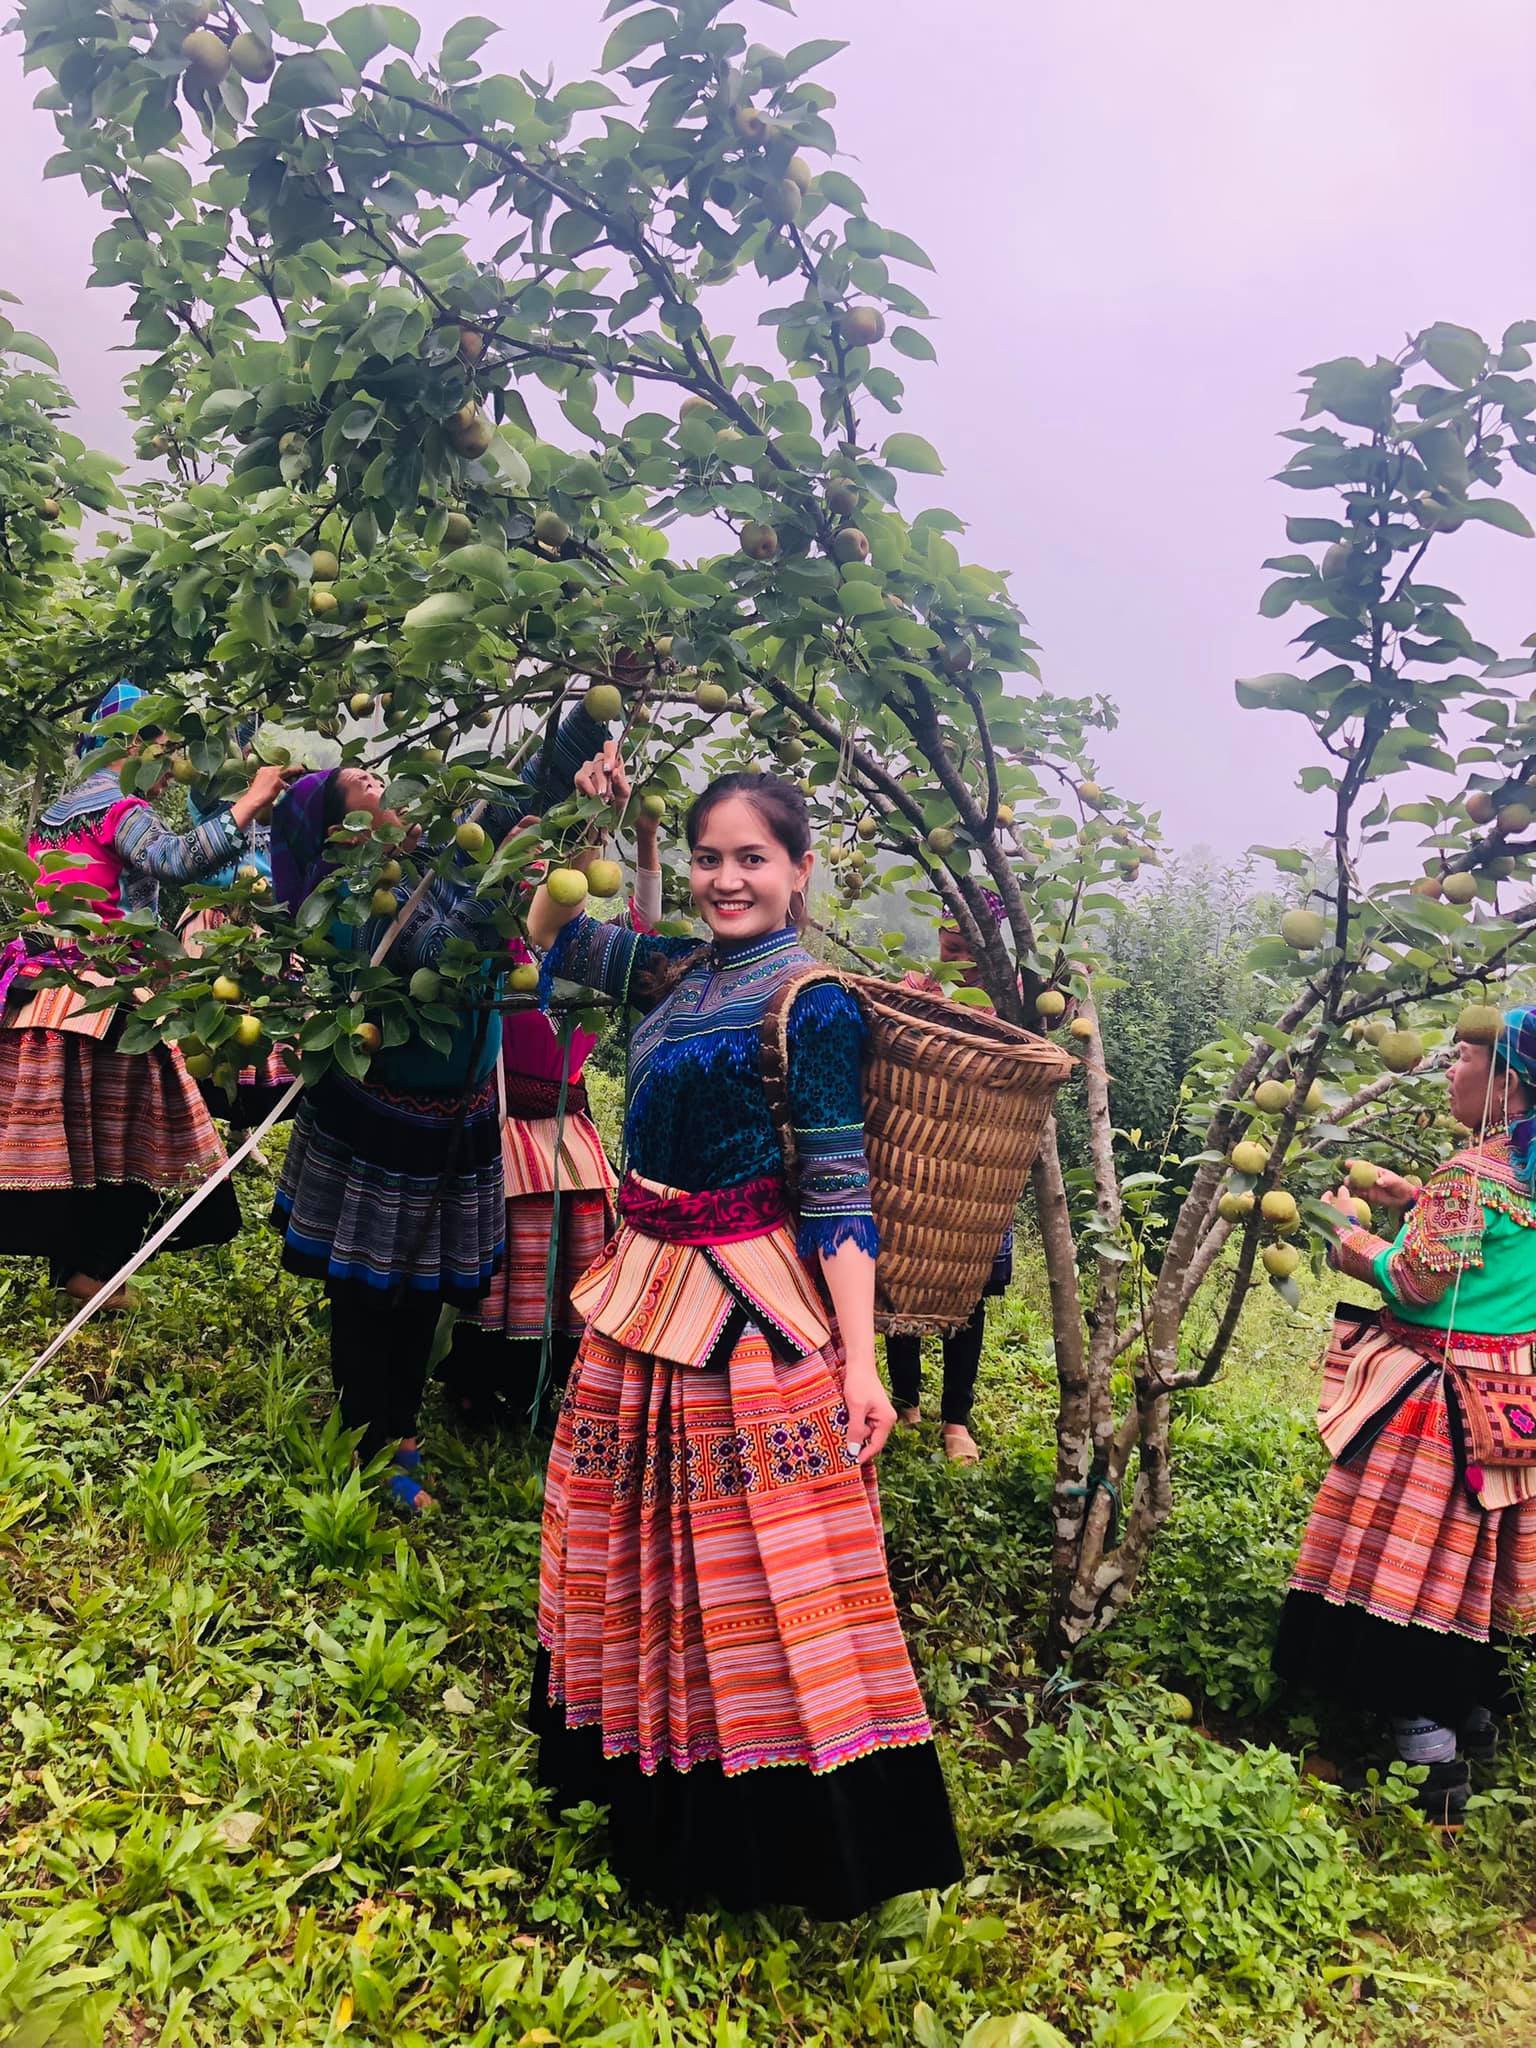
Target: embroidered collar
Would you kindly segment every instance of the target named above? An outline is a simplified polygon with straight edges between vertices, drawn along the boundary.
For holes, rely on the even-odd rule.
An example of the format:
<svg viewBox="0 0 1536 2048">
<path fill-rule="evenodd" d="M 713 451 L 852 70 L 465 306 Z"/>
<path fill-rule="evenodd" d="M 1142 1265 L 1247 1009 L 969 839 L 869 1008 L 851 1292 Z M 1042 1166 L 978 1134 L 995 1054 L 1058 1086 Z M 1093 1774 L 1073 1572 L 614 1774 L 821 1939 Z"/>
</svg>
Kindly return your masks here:
<svg viewBox="0 0 1536 2048">
<path fill-rule="evenodd" d="M 1480 1137 L 1451 1156 L 1433 1177 L 1438 1181 L 1470 1177 L 1482 1183 L 1499 1187 L 1530 1205 L 1533 1200 L 1532 1191 L 1516 1170 L 1513 1160 L 1510 1133 L 1501 1126 L 1489 1126 Z"/>
<path fill-rule="evenodd" d="M 774 932 L 743 941 L 723 941 L 715 938 L 709 949 L 710 966 L 718 970 L 757 966 L 778 956 L 800 948 L 801 942 L 799 930 L 791 925 Z"/>
<path fill-rule="evenodd" d="M 71 790 L 61 795 L 42 812 L 38 822 L 43 831 L 54 830 L 104 812 L 123 797 L 117 767 L 92 770 Z"/>
</svg>

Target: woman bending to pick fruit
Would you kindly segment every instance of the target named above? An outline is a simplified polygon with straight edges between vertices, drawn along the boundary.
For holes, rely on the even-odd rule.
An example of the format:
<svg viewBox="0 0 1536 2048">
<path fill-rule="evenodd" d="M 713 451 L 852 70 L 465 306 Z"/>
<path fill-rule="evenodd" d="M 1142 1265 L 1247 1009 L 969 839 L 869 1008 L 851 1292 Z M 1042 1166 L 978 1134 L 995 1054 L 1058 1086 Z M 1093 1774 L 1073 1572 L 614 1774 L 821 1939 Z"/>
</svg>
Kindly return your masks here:
<svg viewBox="0 0 1536 2048">
<path fill-rule="evenodd" d="M 304 1094 L 273 1210 L 288 1270 L 324 1279 L 331 1306 L 331 1367 L 344 1425 L 364 1431 L 359 1452 L 365 1463 L 393 1444 L 392 1497 L 404 1511 L 421 1514 L 436 1504 L 421 1483 L 417 1417 L 439 1314 L 444 1305 L 472 1308 L 490 1285 L 504 1251 L 505 1208 L 494 1069 L 501 1042 L 493 976 L 467 985 L 484 1003 L 459 1013 L 445 1052 L 415 1033 L 383 1050 L 372 1026 L 366 1079 L 354 1079 L 335 1068 Z M 324 881 L 331 865 L 327 842 L 355 813 L 398 825 L 378 778 L 355 765 L 302 777 L 277 806 L 272 833 L 275 893 L 292 913 Z M 502 948 L 491 903 L 458 876 L 435 876 L 421 902 L 404 923 L 388 958 L 397 973 L 435 972 L 452 940 L 468 940 L 489 954 Z M 577 709 L 544 747 L 531 789 L 485 811 L 481 823 L 488 840 L 505 838 L 529 809 L 570 795 L 574 771 L 605 730 Z M 366 963 L 415 885 L 396 863 L 372 916 L 358 926 L 336 919 L 328 934 L 335 945 Z M 422 1002 L 451 999 L 432 985 Z"/>
<path fill-rule="evenodd" d="M 1332 1255 L 1338 1268 L 1382 1291 L 1380 1312 L 1341 1310 L 1326 1363 L 1319 1429 L 1335 1459 L 1314 1504 L 1282 1618 L 1274 1660 L 1283 1677 L 1389 1717 L 1399 1757 L 1428 1770 L 1417 1801 L 1435 1820 L 1455 1820 L 1468 1802 L 1470 1761 L 1491 1760 L 1497 1744 L 1496 1716 L 1511 1704 L 1501 1644 L 1536 1627 L 1536 1419 L 1536 1024 L 1536 1010 L 1468 1011 L 1450 1081 L 1450 1109 L 1477 1134 L 1418 1190 L 1396 1174 L 1351 1161 L 1351 1183 L 1327 1199 L 1350 1220 Z M 1354 1221 L 1355 1187 L 1406 1219 L 1390 1241 Z"/>
<path fill-rule="evenodd" d="M 125 1055 L 117 1047 L 132 1010 L 131 1001 L 94 1008 L 76 987 L 38 985 L 45 968 L 68 968 L 76 982 L 100 989 L 112 984 L 73 944 L 55 945 L 39 930 L 0 946 L 0 1252 L 48 1256 L 55 1282 L 78 1300 L 92 1299 L 144 1242 L 166 1197 L 204 1181 L 226 1154 L 181 1052 L 172 1043 Z M 90 885 L 81 903 L 109 927 L 130 914 L 156 914 L 162 881 L 182 884 L 208 876 L 241 850 L 247 828 L 282 787 L 282 770 L 263 767 L 233 805 L 220 805 L 192 830 L 179 836 L 163 824 L 149 803 L 171 776 L 171 760 L 147 796 L 123 794 L 118 766 L 92 769 L 89 759 L 105 742 L 88 732 L 76 748 L 85 768 L 80 780 L 43 811 L 27 847 L 34 861 L 68 855 L 71 864 L 49 866 L 38 885 L 42 913 L 59 891 Z M 169 1241 L 174 1249 L 229 1242 L 240 1229 L 237 1200 L 226 1182 L 203 1203 Z M 99 702 L 91 723 L 127 713 L 143 692 L 120 681 Z M 153 736 L 141 731 L 127 750 L 136 757 Z M 120 971 L 126 992 L 137 987 L 137 970 Z M 107 1307 L 129 1305 L 121 1289 Z"/>
<path fill-rule="evenodd" d="M 569 1374 L 582 1324 L 571 1290 L 600 1254 L 612 1230 L 616 1177 L 590 1113 L 582 1074 L 597 1037 L 579 1027 L 558 1030 L 544 1010 L 532 1007 L 504 1018 L 501 1058 L 502 1156 L 506 1193 L 506 1247 L 502 1266 L 479 1306 L 456 1320 L 451 1350 L 441 1369 L 442 1382 L 466 1423 L 529 1420 L 538 1382 L 547 1320 L 550 1333 L 548 1393 L 557 1397 Z M 642 812 L 636 820 L 635 890 L 629 911 L 632 929 L 653 930 L 661 916 L 661 875 L 657 857 L 658 821 Z M 524 975 L 537 987 L 537 971 L 523 942 L 513 939 L 513 988 Z M 620 880 L 617 864 L 593 861 L 586 872 L 593 883 Z"/>
<path fill-rule="evenodd" d="M 633 934 L 536 895 L 528 929 L 547 948 L 546 977 L 590 985 L 644 1014 L 634 1033 L 619 1232 L 575 1293 L 587 1324 L 558 1423 L 548 1473 L 533 1706 L 544 1779 L 570 1801 L 590 1797 L 610 1807 L 610 1860 L 634 1887 L 677 1903 L 711 1897 L 732 1910 L 787 1902 L 822 1917 L 849 1918 L 893 1893 L 954 1882 L 962 1867 L 931 1732 L 899 1627 L 885 1567 L 873 1465 L 895 1418 L 876 1375 L 873 1320 L 875 1236 L 864 1147 L 860 1012 L 840 986 L 787 993 L 811 963 L 792 920 L 813 866 L 805 807 L 796 789 L 772 776 L 740 773 L 714 782 L 689 811 L 690 887 L 711 943 Z M 787 1095 L 802 1170 L 792 1199 L 762 1070 L 762 1030 L 770 1001 L 789 999 Z M 625 799 L 628 777 L 611 745 L 577 777 L 584 793 Z"/>
</svg>

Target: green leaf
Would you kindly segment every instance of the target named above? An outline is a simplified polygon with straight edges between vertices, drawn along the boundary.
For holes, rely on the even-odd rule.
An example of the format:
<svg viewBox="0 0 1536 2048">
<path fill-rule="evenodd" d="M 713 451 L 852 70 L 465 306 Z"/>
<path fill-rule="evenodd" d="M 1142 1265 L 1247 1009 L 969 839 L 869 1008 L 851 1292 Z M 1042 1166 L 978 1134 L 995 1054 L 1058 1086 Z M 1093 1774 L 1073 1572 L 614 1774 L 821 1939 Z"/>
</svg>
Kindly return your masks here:
<svg viewBox="0 0 1536 2048">
<path fill-rule="evenodd" d="M 406 611 L 402 623 L 406 631 L 426 631 L 454 625 L 467 617 L 474 609 L 475 601 L 467 592 L 434 592 Z"/>
<path fill-rule="evenodd" d="M 598 69 L 604 73 L 624 65 L 642 50 L 662 40 L 677 30 L 677 19 L 670 9 L 657 6 L 647 8 L 621 22 L 610 35 L 604 48 Z"/>
<path fill-rule="evenodd" d="M 1533 537 L 1533 529 L 1525 514 L 1511 502 L 1495 498 L 1484 498 L 1466 501 L 1464 507 L 1466 517 L 1476 519 L 1495 527 L 1522 537 Z"/>
<path fill-rule="evenodd" d="M 882 458 L 887 466 L 917 473 L 936 475 L 944 473 L 943 463 L 929 442 L 916 434 L 900 433 L 888 438 L 882 450 Z"/>
<path fill-rule="evenodd" d="M 389 45 L 392 39 L 383 9 L 372 5 L 351 7 L 333 18 L 329 25 L 332 38 L 360 71 L 371 59 Z"/>
<path fill-rule="evenodd" d="M 600 109 L 622 104 L 618 95 L 595 80 L 581 80 L 563 87 L 555 94 L 553 103 L 563 114 Z"/>
<path fill-rule="evenodd" d="M 15 329 L 4 346 L 9 350 L 36 360 L 56 371 L 59 367 L 58 359 L 49 345 L 39 337 L 29 332 Z"/>
<path fill-rule="evenodd" d="M 1421 357 L 1447 382 L 1460 388 L 1472 383 L 1486 367 L 1488 352 L 1487 343 L 1471 329 L 1438 321 L 1417 338 L 1417 346 Z"/>
<path fill-rule="evenodd" d="M 485 17 L 467 17 L 453 25 L 445 35 L 442 46 L 442 58 L 447 61 L 458 61 L 468 57 L 478 50 L 499 30 L 500 24 Z"/>
<path fill-rule="evenodd" d="M 1304 412 L 1306 418 L 1324 411 L 1349 424 L 1370 428 L 1385 426 L 1391 415 L 1393 396 L 1402 378 L 1396 365 L 1380 358 L 1371 367 L 1355 357 L 1343 357 L 1312 366 L 1305 373 L 1312 381 Z"/>
<path fill-rule="evenodd" d="M 898 353 L 915 360 L 926 361 L 936 360 L 936 349 L 926 335 L 910 327 L 902 325 L 894 328 L 889 337 L 892 345 Z"/>
<path fill-rule="evenodd" d="M 783 60 L 788 77 L 794 79 L 825 62 L 848 47 L 847 41 L 828 39 L 815 39 L 797 46 L 786 54 Z"/>
<path fill-rule="evenodd" d="M 866 202 L 861 188 L 844 174 L 835 170 L 826 170 L 817 175 L 815 192 L 829 203 L 855 216 L 861 216 Z"/>
<path fill-rule="evenodd" d="M 1062 1803 L 1025 1818 L 1022 1829 L 1043 1846 L 1068 1854 L 1079 1853 L 1113 1846 L 1117 1839 L 1114 1827 L 1100 1811 L 1080 1804 Z"/>
<path fill-rule="evenodd" d="M 341 88 L 335 73 L 321 53 L 304 53 L 282 59 L 277 68 L 270 90 L 269 99 L 274 104 L 300 110 L 310 107 L 336 103 L 341 97 Z"/>
<path fill-rule="evenodd" d="M 837 599 L 842 616 L 848 620 L 879 616 L 887 610 L 883 595 L 879 589 L 868 582 L 861 580 L 847 583 L 838 590 Z"/>
</svg>

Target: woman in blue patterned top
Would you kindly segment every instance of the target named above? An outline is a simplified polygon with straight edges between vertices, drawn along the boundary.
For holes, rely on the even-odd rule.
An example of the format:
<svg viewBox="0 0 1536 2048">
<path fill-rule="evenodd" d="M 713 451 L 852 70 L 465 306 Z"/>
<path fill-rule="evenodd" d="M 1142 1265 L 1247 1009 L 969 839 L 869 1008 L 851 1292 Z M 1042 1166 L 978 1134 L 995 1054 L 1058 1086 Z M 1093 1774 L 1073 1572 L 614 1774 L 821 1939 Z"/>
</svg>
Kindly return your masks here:
<svg viewBox="0 0 1536 2048">
<path fill-rule="evenodd" d="M 560 909 L 541 889 L 528 918 L 549 982 L 575 980 L 644 1015 L 633 1036 L 620 1230 L 572 1294 L 586 1324 L 552 1448 L 547 1484 L 533 1705 L 542 1777 L 567 1800 L 589 1797 L 609 1807 L 610 1860 L 634 1888 L 679 1904 L 711 1898 L 734 1910 L 793 1903 L 820 1917 L 850 1918 L 896 1892 L 951 1883 L 963 1872 L 933 1740 L 890 1594 L 872 1464 L 895 1419 L 876 1372 L 873 1318 L 876 1237 L 864 1143 L 861 1012 L 836 983 L 788 994 L 786 1097 L 801 1171 L 792 1195 L 765 1087 L 761 1047 L 767 1007 L 812 966 L 792 919 L 814 865 L 800 793 L 771 775 L 722 777 L 695 802 L 686 823 L 694 904 L 712 934 L 709 943 L 635 933 Z M 576 778 L 583 793 L 624 800 L 629 782 L 612 745 Z"/>
<path fill-rule="evenodd" d="M 443 1044 L 416 1033 L 376 1051 L 362 1080 L 334 1068 L 304 1093 L 273 1205 L 273 1221 L 283 1233 L 282 1263 L 289 1271 L 324 1280 L 331 1307 L 330 1352 L 333 1379 L 345 1427 L 363 1430 L 360 1452 L 366 1462 L 390 1444 L 395 1447 L 388 1487 L 393 1502 L 409 1514 L 427 1513 L 437 1504 L 422 1483 L 417 1418 L 436 1327 L 444 1304 L 472 1309 L 488 1288 L 504 1254 L 505 1198 L 494 1073 L 501 1042 L 500 1017 L 487 1003 L 497 992 L 493 970 L 477 984 Z M 350 816 L 401 823 L 384 805 L 385 784 L 372 772 L 350 764 L 300 777 L 277 805 L 272 828 L 274 895 L 292 914 L 325 881 Z M 401 923 L 389 958 L 397 974 L 438 967 L 456 941 L 470 942 L 491 958 L 504 952 L 494 901 L 476 894 L 462 850 L 451 874 L 433 874 L 420 900 Z M 543 744 L 527 782 L 484 809 L 481 828 L 498 843 L 531 813 L 570 794 L 576 771 L 607 730 L 578 706 Z M 328 932 L 333 945 L 363 966 L 414 891 L 411 877 L 401 874 L 390 887 L 395 907 L 354 926 L 337 916 Z"/>
</svg>

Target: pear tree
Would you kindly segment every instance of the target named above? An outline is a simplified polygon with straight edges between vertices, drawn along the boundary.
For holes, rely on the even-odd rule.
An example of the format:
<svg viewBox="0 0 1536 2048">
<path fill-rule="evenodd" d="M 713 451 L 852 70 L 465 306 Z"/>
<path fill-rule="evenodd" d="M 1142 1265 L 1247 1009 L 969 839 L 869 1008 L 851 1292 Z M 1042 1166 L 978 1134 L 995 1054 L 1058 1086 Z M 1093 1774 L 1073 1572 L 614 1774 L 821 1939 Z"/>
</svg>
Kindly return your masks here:
<svg viewBox="0 0 1536 2048">
<path fill-rule="evenodd" d="M 145 726 L 209 788 L 233 786 L 238 729 L 259 720 L 257 746 L 295 758 L 299 733 L 377 768 L 430 829 L 415 853 L 386 828 L 354 837 L 332 884 L 293 918 L 235 885 L 230 920 L 196 961 L 168 933 L 99 922 L 62 887 L 49 913 L 83 949 L 147 962 L 133 1041 L 191 1040 L 211 1057 L 237 1033 L 296 1041 L 309 1077 L 334 1061 L 353 1074 L 409 1029 L 441 1034 L 485 962 L 467 948 L 431 978 L 356 967 L 324 935 L 431 862 L 456 862 L 514 932 L 532 862 L 567 863 L 599 822 L 575 799 L 494 850 L 459 836 L 563 710 L 580 701 L 624 743 L 648 814 L 671 814 L 701 772 L 767 761 L 802 783 L 832 881 L 829 946 L 877 888 L 957 923 L 982 985 L 955 991 L 1013 1022 L 1070 1034 L 1088 1107 L 1091 1172 L 1069 1178 L 1049 1132 L 1034 1179 L 1060 1375 L 1051 1646 L 1061 1656 L 1119 1611 L 1170 1508 L 1169 1411 L 1178 1390 L 1217 1371 L 1254 1284 L 1294 1287 L 1294 1263 L 1320 1243 L 1316 1198 L 1351 1130 L 1415 1093 L 1459 991 L 1497 975 L 1521 931 L 1500 898 L 1525 861 L 1523 711 L 1513 680 L 1423 570 L 1469 519 L 1525 530 L 1497 483 L 1532 450 L 1522 329 L 1494 350 L 1458 328 L 1432 328 L 1391 363 L 1319 365 L 1287 481 L 1327 496 L 1328 516 L 1295 520 L 1264 609 L 1307 611 L 1296 673 L 1241 684 L 1241 698 L 1306 720 L 1323 756 L 1303 777 L 1332 803 L 1333 867 L 1320 887 L 1275 852 L 1298 897 L 1251 965 L 1273 991 L 1272 1024 L 1207 1049 L 1158 1174 L 1123 1170 L 1096 1021 L 1100 927 L 1157 848 L 1156 815 L 1105 785 L 1093 757 L 1113 704 L 1050 692 L 1006 573 L 967 559 L 963 517 L 930 502 L 943 458 L 902 420 L 904 363 L 935 359 L 921 279 L 933 264 L 843 166 L 826 78 L 841 42 L 754 43 L 733 0 L 615 1 L 597 75 L 565 83 L 488 62 L 489 20 L 460 21 L 432 51 L 405 9 L 364 4 L 312 21 L 297 0 L 122 5 L 23 0 L 17 21 L 61 143 L 48 172 L 78 178 L 104 209 L 91 280 L 129 293 L 135 448 L 149 468 L 108 540 L 23 632 L 4 672 L 0 735 L 27 760 L 57 759 L 105 680 L 128 672 L 149 692 L 113 735 L 126 786 L 153 787 L 165 763 L 133 738 Z M 1363 889 L 1358 861 L 1422 836 L 1421 875 Z M 5 900 L 7 933 L 36 921 L 22 877 Z M 1179 1174 L 1187 1188 L 1166 1227 L 1156 1195 Z M 1448 791 L 1392 803 L 1393 776 Z M 915 965 L 889 933 L 880 960 Z"/>
</svg>

